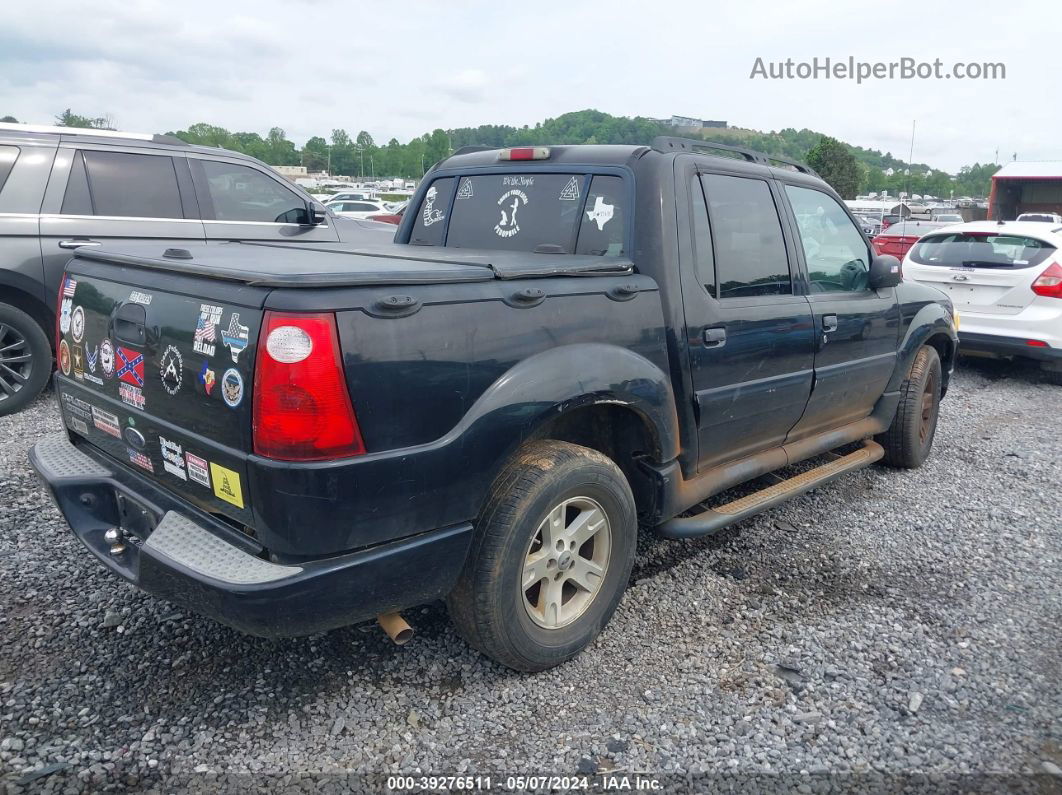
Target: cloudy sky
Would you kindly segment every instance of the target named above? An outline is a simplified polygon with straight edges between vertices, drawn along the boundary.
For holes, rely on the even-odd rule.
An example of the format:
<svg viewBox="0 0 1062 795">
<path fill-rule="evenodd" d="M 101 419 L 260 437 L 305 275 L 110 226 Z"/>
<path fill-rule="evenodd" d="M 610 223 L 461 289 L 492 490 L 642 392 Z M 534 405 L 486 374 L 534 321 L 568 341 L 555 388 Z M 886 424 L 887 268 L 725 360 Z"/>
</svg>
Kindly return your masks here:
<svg viewBox="0 0 1062 795">
<path fill-rule="evenodd" d="M 150 0 L 52 0 L 48 4 L 7 3 L 0 32 L 0 114 L 45 124 L 66 107 L 85 115 L 110 115 L 121 129 L 161 132 L 204 121 L 235 130 L 260 131 L 279 125 L 300 145 L 311 135 L 368 129 L 377 140 L 406 139 L 433 129 L 494 123 L 524 125 L 572 110 L 594 108 L 618 115 L 702 117 L 760 130 L 806 127 L 907 158 L 913 118 L 917 120 L 913 160 L 949 170 L 990 159 L 1062 159 L 1059 60 L 1052 42 L 1062 33 L 1062 5 L 1043 2 L 852 3 L 840 0 L 723 3 L 578 0 L 513 3 L 448 0 L 361 3 L 341 0 L 183 0 L 179 3 Z M 941 59 L 947 72 L 955 62 L 1002 62 L 1007 72 L 1004 80 L 793 80 L 749 79 L 755 63 L 851 57 L 861 62 Z"/>
</svg>

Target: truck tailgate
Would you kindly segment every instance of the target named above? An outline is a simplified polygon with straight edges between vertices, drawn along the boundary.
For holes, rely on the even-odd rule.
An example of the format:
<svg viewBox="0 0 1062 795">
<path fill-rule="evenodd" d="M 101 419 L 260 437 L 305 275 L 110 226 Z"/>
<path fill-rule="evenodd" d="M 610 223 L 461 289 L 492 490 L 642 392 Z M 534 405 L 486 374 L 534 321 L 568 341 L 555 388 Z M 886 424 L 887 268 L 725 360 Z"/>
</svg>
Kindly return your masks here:
<svg viewBox="0 0 1062 795">
<path fill-rule="evenodd" d="M 65 425 L 104 455 L 208 511 L 221 514 L 244 526 L 252 524 L 245 465 L 251 446 L 251 405 L 252 371 L 264 297 L 268 290 L 212 283 L 209 300 L 198 296 L 203 284 L 187 277 L 73 260 L 64 278 L 60 299 L 57 389 Z"/>
</svg>

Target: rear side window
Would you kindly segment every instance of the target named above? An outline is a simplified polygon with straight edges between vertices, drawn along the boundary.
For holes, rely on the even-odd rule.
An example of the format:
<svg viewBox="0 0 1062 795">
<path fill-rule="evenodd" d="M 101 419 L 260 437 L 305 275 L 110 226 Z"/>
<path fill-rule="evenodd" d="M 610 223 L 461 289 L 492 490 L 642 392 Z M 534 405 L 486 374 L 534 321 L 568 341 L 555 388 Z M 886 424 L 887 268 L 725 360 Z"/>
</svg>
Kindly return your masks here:
<svg viewBox="0 0 1062 795">
<path fill-rule="evenodd" d="M 19 148 L 14 146 L 0 146 L 0 189 L 1 191 L 7 179 L 12 170 L 20 152 Z"/>
<path fill-rule="evenodd" d="M 62 213 L 89 214 L 85 200 L 91 205 L 91 213 L 100 216 L 167 218 L 184 218 L 172 157 L 86 150 L 75 155 Z"/>
<path fill-rule="evenodd" d="M 455 186 L 453 177 L 437 180 L 427 191 L 418 210 L 410 242 L 416 244 L 471 248 L 566 254 L 618 255 L 624 252 L 626 204 L 622 178 L 616 176 L 527 172 L 519 173 L 463 176 Z"/>
<path fill-rule="evenodd" d="M 767 182 L 757 179 L 710 174 L 701 178 L 709 209 L 720 298 L 791 294 L 793 290 L 780 219 Z"/>
<path fill-rule="evenodd" d="M 708 216 L 706 202 L 700 180 L 694 180 L 691 186 L 692 220 L 694 253 L 697 276 L 710 296 L 716 297 L 716 275 L 710 224 Z"/>
<path fill-rule="evenodd" d="M 1040 265 L 1057 250 L 1045 241 L 1021 235 L 984 233 L 952 233 L 940 235 L 929 235 L 918 242 L 907 255 L 919 264 L 949 267 L 974 267 L 1020 269 Z"/>
<path fill-rule="evenodd" d="M 276 180 L 252 168 L 238 164 L 209 160 L 200 160 L 214 214 L 214 220 L 237 222 L 304 223 L 308 220 L 305 202 L 299 195 L 284 187 Z"/>
<path fill-rule="evenodd" d="M 411 245 L 442 246 L 445 238 L 447 216 L 453 190 L 454 177 L 434 181 L 426 193 L 416 218 L 410 240 Z"/>
</svg>

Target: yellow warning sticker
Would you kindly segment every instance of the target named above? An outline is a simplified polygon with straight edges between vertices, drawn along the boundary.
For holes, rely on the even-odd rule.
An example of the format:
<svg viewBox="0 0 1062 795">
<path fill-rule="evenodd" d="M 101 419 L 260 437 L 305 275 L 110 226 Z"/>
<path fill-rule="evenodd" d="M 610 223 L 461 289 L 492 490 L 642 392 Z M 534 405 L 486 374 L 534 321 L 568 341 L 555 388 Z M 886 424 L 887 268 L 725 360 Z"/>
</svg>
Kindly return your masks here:
<svg viewBox="0 0 1062 795">
<path fill-rule="evenodd" d="M 210 462 L 210 470 L 214 494 L 220 499 L 230 503 L 242 509 L 244 505 L 239 473 Z"/>
</svg>

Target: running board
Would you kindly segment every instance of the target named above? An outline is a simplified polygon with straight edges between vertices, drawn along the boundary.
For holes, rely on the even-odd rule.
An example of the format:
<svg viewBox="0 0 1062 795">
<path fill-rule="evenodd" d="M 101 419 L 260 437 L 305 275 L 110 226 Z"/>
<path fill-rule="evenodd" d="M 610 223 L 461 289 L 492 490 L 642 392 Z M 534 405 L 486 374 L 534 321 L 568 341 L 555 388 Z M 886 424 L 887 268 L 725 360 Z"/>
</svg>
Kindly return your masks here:
<svg viewBox="0 0 1062 795">
<path fill-rule="evenodd" d="M 844 474 L 867 467 L 884 456 L 884 449 L 874 441 L 867 440 L 859 450 L 835 459 L 816 468 L 777 483 L 752 494 L 692 516 L 673 518 L 657 527 L 656 532 L 662 537 L 672 539 L 683 539 L 713 534 L 735 523 L 778 505 L 792 498 L 831 481 Z"/>
</svg>

